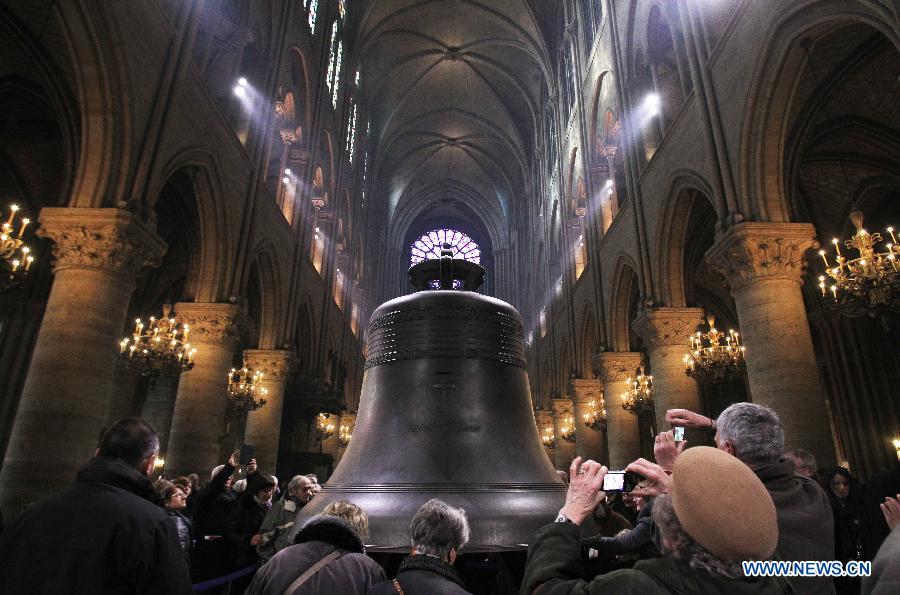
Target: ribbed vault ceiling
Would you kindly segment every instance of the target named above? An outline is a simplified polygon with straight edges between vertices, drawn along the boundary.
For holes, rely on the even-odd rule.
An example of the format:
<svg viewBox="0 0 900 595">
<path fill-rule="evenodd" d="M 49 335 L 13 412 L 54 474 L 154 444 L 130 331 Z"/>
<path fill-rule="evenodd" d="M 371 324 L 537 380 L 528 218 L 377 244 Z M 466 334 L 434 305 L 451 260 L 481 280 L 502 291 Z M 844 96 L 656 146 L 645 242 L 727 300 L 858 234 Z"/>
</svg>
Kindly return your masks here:
<svg viewBox="0 0 900 595">
<path fill-rule="evenodd" d="M 381 200 L 395 233 L 403 234 L 403 227 L 438 204 L 446 206 L 454 201 L 479 214 L 493 234 L 505 237 L 507 224 L 517 216 L 540 119 L 540 100 L 546 84 L 547 53 L 538 20 L 529 3 L 523 0 L 377 0 L 367 4 L 356 36 L 363 75 L 362 95 L 371 123 L 374 199 Z"/>
</svg>

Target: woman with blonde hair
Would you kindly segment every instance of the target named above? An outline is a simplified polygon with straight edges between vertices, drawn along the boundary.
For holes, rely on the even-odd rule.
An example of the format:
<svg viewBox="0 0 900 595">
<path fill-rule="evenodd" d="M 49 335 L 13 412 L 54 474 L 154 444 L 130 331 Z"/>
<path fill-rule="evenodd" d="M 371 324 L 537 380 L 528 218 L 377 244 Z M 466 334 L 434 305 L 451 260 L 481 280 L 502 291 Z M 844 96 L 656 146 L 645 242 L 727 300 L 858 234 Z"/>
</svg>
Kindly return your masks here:
<svg viewBox="0 0 900 595">
<path fill-rule="evenodd" d="M 385 579 L 385 572 L 375 561 L 365 555 L 364 540 L 368 535 L 368 516 L 360 507 L 346 500 L 338 500 L 328 505 L 321 514 L 309 519 L 297 534 L 292 545 L 275 554 L 257 573 L 245 595 L 280 595 L 287 592 L 295 595 L 319 593 L 340 593 L 344 595 L 361 595 L 367 592 L 370 586 Z"/>
</svg>

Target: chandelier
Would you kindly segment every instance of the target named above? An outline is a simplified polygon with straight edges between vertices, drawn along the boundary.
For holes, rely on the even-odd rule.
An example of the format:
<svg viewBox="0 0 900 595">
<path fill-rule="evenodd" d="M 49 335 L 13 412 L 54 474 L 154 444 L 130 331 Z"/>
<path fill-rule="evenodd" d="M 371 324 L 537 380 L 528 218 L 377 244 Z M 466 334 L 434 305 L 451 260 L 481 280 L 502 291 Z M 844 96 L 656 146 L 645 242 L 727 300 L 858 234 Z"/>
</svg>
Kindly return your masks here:
<svg viewBox="0 0 900 595">
<path fill-rule="evenodd" d="M 570 443 L 574 443 L 576 439 L 575 434 L 575 428 L 574 417 L 567 417 L 563 422 L 560 428 L 560 437 L 565 441 Z"/>
<path fill-rule="evenodd" d="M 120 359 L 130 368 L 143 376 L 154 377 L 160 376 L 175 377 L 193 368 L 196 351 L 188 341 L 189 326 L 176 321 L 174 311 L 169 307 L 169 314 L 160 318 L 150 317 L 146 325 L 140 318 L 136 319 L 134 329 L 130 337 L 123 338 L 120 344 Z"/>
<path fill-rule="evenodd" d="M 554 432 L 552 427 L 545 427 L 541 435 L 541 441 L 544 446 L 551 449 L 555 448 L 555 439 Z"/>
<path fill-rule="evenodd" d="M 23 218 L 18 225 L 16 221 L 16 214 L 19 210 L 18 205 L 11 204 L 8 218 L 0 226 L 0 276 L 0 289 L 5 289 L 11 286 L 23 277 L 33 264 L 34 258 L 29 247 L 24 242 L 23 237 L 25 229 L 32 222 L 27 218 Z M 14 228 L 18 226 L 18 231 Z"/>
<path fill-rule="evenodd" d="M 352 437 L 351 429 L 349 424 L 340 424 L 338 435 L 338 441 L 340 446 L 344 447 L 348 446 Z"/>
<path fill-rule="evenodd" d="M 709 327 L 709 332 L 697 331 L 695 335 L 690 335 L 690 352 L 684 356 L 685 370 L 686 374 L 701 383 L 719 383 L 740 375 L 747 366 L 744 357 L 745 349 L 740 343 L 739 333 L 731 329 L 726 333 L 720 332 L 715 326 L 715 319 L 714 315 L 708 315 L 707 320 Z"/>
<path fill-rule="evenodd" d="M 644 367 L 641 363 L 638 375 L 634 378 L 629 377 L 626 381 L 628 388 L 621 396 L 622 401 L 622 407 L 629 413 L 636 415 L 646 412 L 654 412 L 654 404 L 652 396 L 652 376 L 644 374 Z"/>
<path fill-rule="evenodd" d="M 335 424 L 332 418 L 332 415 L 328 413 L 319 413 L 316 420 L 316 440 L 322 442 L 333 436 L 335 431 Z"/>
<path fill-rule="evenodd" d="M 820 276 L 818 285 L 827 307 L 847 316 L 855 317 L 881 309 L 900 310 L 900 249 L 897 245 L 893 227 L 886 228 L 892 239 L 886 243 L 883 251 L 878 251 L 876 244 L 883 241 L 880 233 L 869 234 L 863 227 L 863 213 L 855 209 L 848 216 L 856 229 L 855 235 L 843 243 L 847 248 L 857 250 L 857 258 L 849 258 L 840 252 L 840 242 L 836 237 L 832 241 L 836 252 L 834 265 L 830 264 L 824 250 L 818 251 L 825 264 L 825 272 L 832 280 L 827 284 L 825 275 Z"/>
<path fill-rule="evenodd" d="M 259 371 L 254 371 L 246 366 L 238 370 L 233 367 L 227 375 L 228 385 L 227 389 L 228 403 L 228 412 L 232 414 L 240 414 L 257 410 L 263 407 L 268 401 L 264 398 L 269 391 L 261 385 L 263 373 Z"/>
<path fill-rule="evenodd" d="M 595 400 L 590 401 L 587 404 L 589 410 L 583 414 L 583 418 L 585 426 L 594 431 L 598 431 L 606 425 L 606 414 L 605 403 L 602 398 L 599 409 Z"/>
</svg>

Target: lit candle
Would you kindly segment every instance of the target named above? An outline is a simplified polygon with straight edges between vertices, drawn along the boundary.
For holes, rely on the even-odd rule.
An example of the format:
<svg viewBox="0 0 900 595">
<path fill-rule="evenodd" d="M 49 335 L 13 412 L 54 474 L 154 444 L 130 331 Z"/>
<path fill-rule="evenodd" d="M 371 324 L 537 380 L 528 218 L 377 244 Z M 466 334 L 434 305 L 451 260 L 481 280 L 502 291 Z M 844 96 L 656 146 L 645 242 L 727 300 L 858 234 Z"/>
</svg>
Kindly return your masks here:
<svg viewBox="0 0 900 595">
<path fill-rule="evenodd" d="M 827 259 L 826 254 L 824 250 L 820 250 L 819 253 L 819 254 L 822 258 L 826 266 L 826 269 L 829 265 Z"/>
<path fill-rule="evenodd" d="M 26 257 L 25 267 L 25 269 L 27 272 L 34 261 L 34 257 L 30 255 Z"/>
<path fill-rule="evenodd" d="M 837 238 L 833 238 L 832 242 L 834 245 L 838 256 L 841 256 L 841 254 L 839 246 L 839 241 Z"/>
<path fill-rule="evenodd" d="M 896 239 L 894 235 L 894 228 L 892 227 L 888 227 L 887 230 L 890 234 L 892 239 L 893 244 L 895 244 L 897 243 Z"/>
<path fill-rule="evenodd" d="M 18 211 L 19 207 L 15 204 L 10 205 L 10 207 L 11 212 L 7 221 L 7 226 L 11 226 L 13 222 L 15 214 Z"/>
<path fill-rule="evenodd" d="M 12 272 L 15 272 L 18 268 L 20 264 L 20 261 L 16 259 L 17 260 L 12 260 Z"/>
<path fill-rule="evenodd" d="M 19 231 L 18 237 L 20 238 L 23 236 L 25 229 L 30 223 L 30 219 L 26 218 L 24 218 L 22 224 L 22 225 Z"/>
<path fill-rule="evenodd" d="M 836 285 L 832 285 L 831 288 L 830 288 L 835 300 L 837 299 L 837 287 Z"/>
</svg>

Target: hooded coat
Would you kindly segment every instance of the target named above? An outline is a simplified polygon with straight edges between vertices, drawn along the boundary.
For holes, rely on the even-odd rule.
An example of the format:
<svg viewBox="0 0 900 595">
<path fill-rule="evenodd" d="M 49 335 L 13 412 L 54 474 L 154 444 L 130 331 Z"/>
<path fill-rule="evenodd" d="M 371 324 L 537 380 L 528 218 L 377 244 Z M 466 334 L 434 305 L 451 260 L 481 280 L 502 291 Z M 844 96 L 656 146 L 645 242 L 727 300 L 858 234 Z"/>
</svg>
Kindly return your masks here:
<svg viewBox="0 0 900 595">
<path fill-rule="evenodd" d="M 163 509 L 152 502 L 156 494 L 148 478 L 122 460 L 96 456 L 79 472 L 74 485 L 60 493 L 41 500 L 13 521 L 0 537 L 0 593 L 107 594 L 144 593 L 151 594 L 192 593 L 187 563 L 174 526 Z"/>
<path fill-rule="evenodd" d="M 628 595 L 699 594 L 712 594 L 746 595 L 757 594 L 770 595 L 794 593 L 784 579 L 771 577 L 732 579 L 713 575 L 703 570 L 696 569 L 669 556 L 639 561 L 632 569 L 620 570 L 595 577 L 592 581 L 584 581 L 582 563 L 579 553 L 579 527 L 570 523 L 550 523 L 536 532 L 530 547 L 520 594 L 525 595 L 552 595 L 575 594 L 606 595 L 612 593 Z"/>
<path fill-rule="evenodd" d="M 373 560 L 365 555 L 362 541 L 354 529 L 344 520 L 335 516 L 320 515 L 309 520 L 296 535 L 295 544 L 279 551 L 258 571 L 244 595 L 281 595 L 301 575 L 316 563 L 336 550 L 340 551 L 343 555 L 322 567 L 294 592 L 296 595 L 326 593 L 346 595 L 362 595 L 369 592 L 369 587 L 385 578 L 384 570 Z"/>
</svg>

